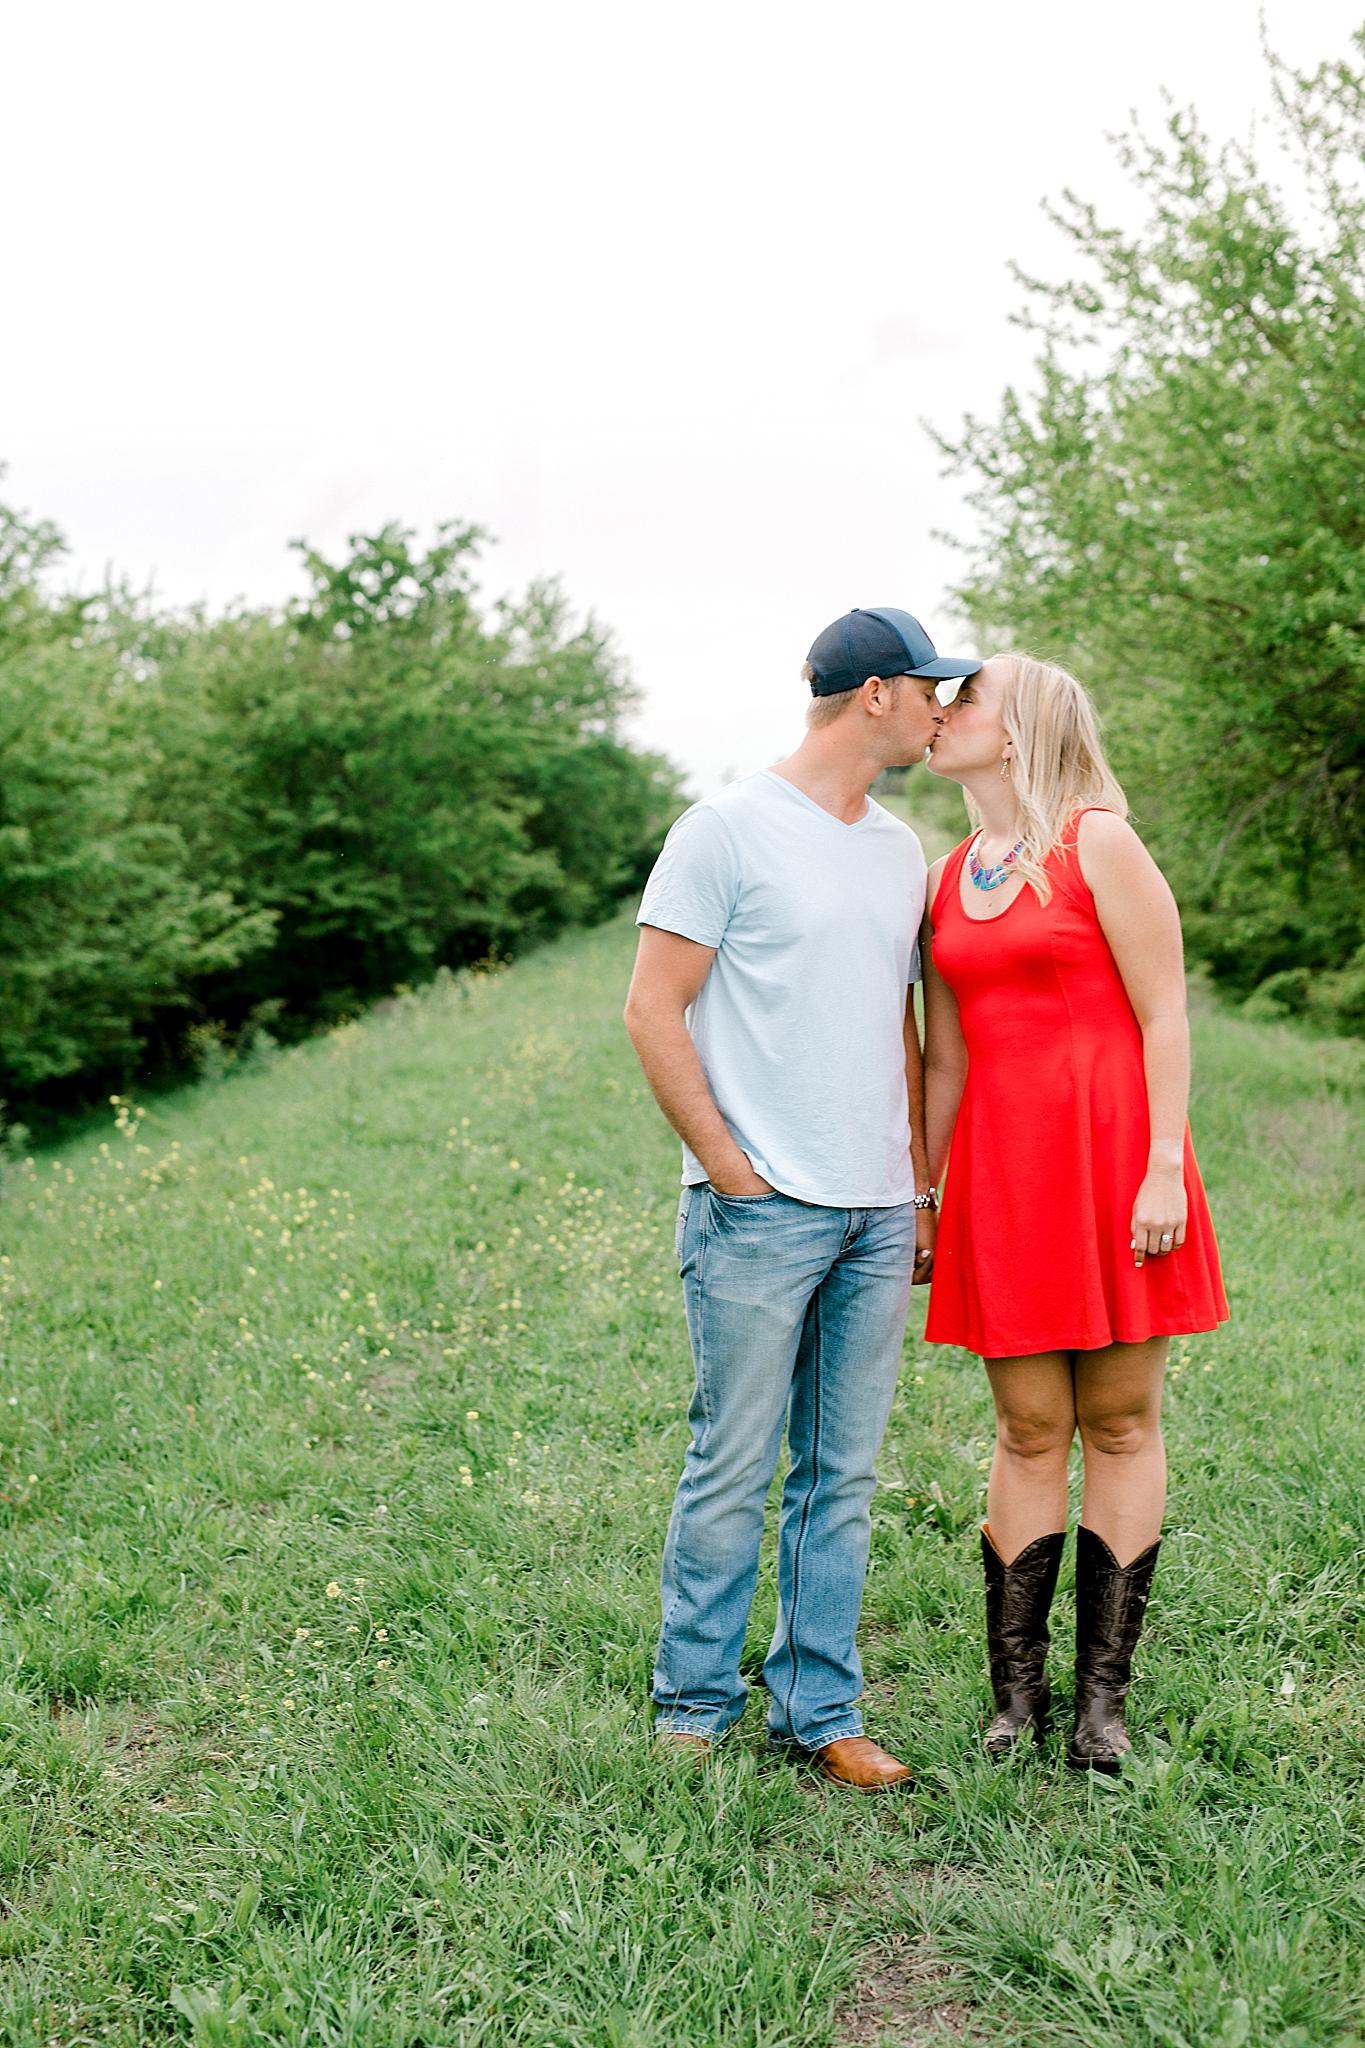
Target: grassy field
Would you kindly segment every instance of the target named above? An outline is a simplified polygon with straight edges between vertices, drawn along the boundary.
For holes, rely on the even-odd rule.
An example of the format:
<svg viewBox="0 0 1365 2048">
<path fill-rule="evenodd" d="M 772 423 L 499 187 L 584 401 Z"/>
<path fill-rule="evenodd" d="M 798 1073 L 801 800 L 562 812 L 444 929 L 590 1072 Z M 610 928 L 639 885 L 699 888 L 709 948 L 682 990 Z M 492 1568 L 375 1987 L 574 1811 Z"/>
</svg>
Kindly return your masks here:
<svg viewBox="0 0 1365 2048">
<path fill-rule="evenodd" d="M 571 2048 L 782 2048 L 961 2041 L 1297 2048 L 1358 2040 L 1365 2018 L 1360 1845 L 1365 1808 L 1362 1336 L 1358 1280 L 1363 1051 L 1199 1010 L 1195 1125 L 1235 1301 L 1229 1329 L 1173 1347 L 1170 1518 L 1134 1695 L 1135 1758 L 1119 1784 L 1068 1775 L 1057 1746 L 994 1771 L 976 1748 L 987 1703 L 977 1561 L 990 1409 L 977 1362 L 921 1343 L 918 1297 L 879 1490 L 864 1633 L 869 1728 L 918 1769 L 912 1802 L 853 1799 L 763 1754 L 760 1704 L 703 1773 L 652 1760 L 645 1713 L 660 1548 L 684 1439 L 690 1375 L 672 1247 L 676 1149 L 646 1095 L 618 1019 L 633 937 L 624 920 L 488 978 L 447 983 L 222 1083 L 110 1111 L 106 1128 L 6 1172 L 0 1274 L 0 2041 L 26 2048 L 155 2042 Z M 749 1639 L 756 1671 L 773 1621 L 769 1557 Z M 1057 1672 L 1068 1690 L 1069 1562 L 1059 1602 Z"/>
</svg>

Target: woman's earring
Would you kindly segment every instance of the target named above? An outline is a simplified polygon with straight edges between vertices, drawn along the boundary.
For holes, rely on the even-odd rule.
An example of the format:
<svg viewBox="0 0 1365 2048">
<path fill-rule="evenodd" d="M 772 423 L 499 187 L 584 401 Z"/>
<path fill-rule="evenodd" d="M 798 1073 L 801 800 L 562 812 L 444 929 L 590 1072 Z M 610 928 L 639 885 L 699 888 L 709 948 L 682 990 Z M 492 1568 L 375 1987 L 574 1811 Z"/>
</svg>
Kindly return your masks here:
<svg viewBox="0 0 1365 2048">
<path fill-rule="evenodd" d="M 1001 779 L 1010 779 L 1010 756 L 1004 756 L 1001 765 L 999 772 Z"/>
</svg>

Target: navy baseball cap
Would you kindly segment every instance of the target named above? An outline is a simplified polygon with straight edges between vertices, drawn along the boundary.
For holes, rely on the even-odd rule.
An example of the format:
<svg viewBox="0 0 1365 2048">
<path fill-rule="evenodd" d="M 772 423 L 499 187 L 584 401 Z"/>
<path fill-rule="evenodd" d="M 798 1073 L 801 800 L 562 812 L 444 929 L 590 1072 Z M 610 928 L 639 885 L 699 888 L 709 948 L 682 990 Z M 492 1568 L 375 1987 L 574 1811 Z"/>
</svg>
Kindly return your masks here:
<svg viewBox="0 0 1365 2048">
<path fill-rule="evenodd" d="M 976 673 L 984 664 L 978 659 L 939 657 L 925 629 L 910 613 L 896 607 L 856 608 L 826 627 L 813 643 L 807 659 L 815 674 L 811 693 L 822 697 L 855 689 L 873 675 L 886 679 L 906 675 L 956 682 Z M 957 693 L 957 688 L 937 691 L 941 703 L 951 703 Z"/>
</svg>

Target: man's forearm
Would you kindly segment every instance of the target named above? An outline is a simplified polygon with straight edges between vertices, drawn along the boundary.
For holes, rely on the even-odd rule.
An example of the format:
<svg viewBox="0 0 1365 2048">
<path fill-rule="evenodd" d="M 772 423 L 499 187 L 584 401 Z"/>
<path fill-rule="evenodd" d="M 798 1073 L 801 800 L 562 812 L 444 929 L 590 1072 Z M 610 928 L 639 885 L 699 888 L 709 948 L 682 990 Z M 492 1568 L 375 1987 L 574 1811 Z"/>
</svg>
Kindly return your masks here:
<svg viewBox="0 0 1365 2048">
<path fill-rule="evenodd" d="M 681 1015 L 650 1013 L 628 1021 L 629 1033 L 647 1080 L 661 1111 L 713 1181 L 725 1182 L 752 1171 L 752 1165 L 730 1133 L 712 1097 L 699 1056 Z"/>
</svg>

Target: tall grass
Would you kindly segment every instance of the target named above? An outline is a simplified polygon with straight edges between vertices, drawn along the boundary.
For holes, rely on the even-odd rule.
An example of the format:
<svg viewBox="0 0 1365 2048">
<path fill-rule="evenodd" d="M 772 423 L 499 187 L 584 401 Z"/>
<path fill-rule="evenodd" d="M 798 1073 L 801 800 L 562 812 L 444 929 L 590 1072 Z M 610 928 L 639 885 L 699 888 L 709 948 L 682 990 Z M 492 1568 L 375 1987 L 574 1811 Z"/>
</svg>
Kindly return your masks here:
<svg viewBox="0 0 1365 2048">
<path fill-rule="evenodd" d="M 633 935 L 626 921 L 570 939 L 498 976 L 446 982 L 214 1087 L 110 1109 L 108 1130 L 8 1170 L 1 1219 L 0 2040 L 12 2044 L 534 2044 L 534 2048 L 778 2048 L 885 2039 L 1295 2047 L 1352 2040 L 1362 2023 L 1360 1858 L 1364 1756 L 1359 1243 L 1361 1049 L 1199 1012 L 1196 1135 L 1225 1249 L 1235 1322 L 1175 1348 L 1169 1400 L 1172 1506 L 1132 1708 L 1138 1749 L 1121 1783 L 1076 1780 L 1051 1749 L 994 1771 L 977 1752 L 986 1696 L 976 1556 L 990 1410 L 979 1365 L 912 1337 L 882 1468 L 864 1632 L 869 1729 L 917 1768 L 908 1804 L 843 1796 L 764 1754 L 758 1705 L 705 1771 L 668 1769 L 650 1755 L 645 1712 L 660 1547 L 684 1440 L 690 1372 L 671 1248 L 676 1150 L 644 1090 L 618 1020 Z M 756 1674 L 774 1615 L 768 1556 L 749 1641 Z M 1066 1578 L 1053 1659 L 1065 1690 Z"/>
</svg>

